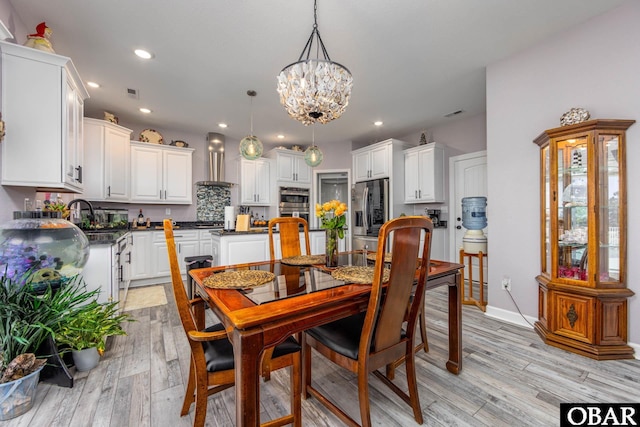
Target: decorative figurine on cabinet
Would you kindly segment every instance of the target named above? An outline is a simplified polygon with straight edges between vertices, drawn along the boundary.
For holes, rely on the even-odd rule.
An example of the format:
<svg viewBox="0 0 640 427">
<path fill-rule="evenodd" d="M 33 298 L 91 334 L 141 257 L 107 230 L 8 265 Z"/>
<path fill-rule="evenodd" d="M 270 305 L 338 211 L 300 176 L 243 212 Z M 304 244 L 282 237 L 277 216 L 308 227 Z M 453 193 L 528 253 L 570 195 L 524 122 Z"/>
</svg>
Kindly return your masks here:
<svg viewBox="0 0 640 427">
<path fill-rule="evenodd" d="M 52 31 L 49 27 L 46 26 L 45 22 L 42 22 L 36 26 L 36 33 L 27 36 L 27 40 L 24 45 L 36 49 L 46 51 L 51 53 L 55 53 L 55 52 L 49 39 L 51 37 Z"/>
</svg>

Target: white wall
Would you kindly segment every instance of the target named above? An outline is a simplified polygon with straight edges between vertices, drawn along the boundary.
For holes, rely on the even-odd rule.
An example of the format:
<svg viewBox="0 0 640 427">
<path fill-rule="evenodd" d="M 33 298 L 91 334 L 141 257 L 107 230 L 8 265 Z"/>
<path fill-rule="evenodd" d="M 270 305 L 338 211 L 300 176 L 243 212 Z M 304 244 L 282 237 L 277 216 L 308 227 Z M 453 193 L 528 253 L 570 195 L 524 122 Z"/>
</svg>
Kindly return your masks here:
<svg viewBox="0 0 640 427">
<path fill-rule="evenodd" d="M 487 313 L 501 315 L 501 310 L 517 311 L 507 294 L 500 289 L 501 278 L 506 274 L 512 277 L 512 294 L 524 314 L 537 318 L 538 288 L 535 278 L 540 271 L 539 214 L 539 148 L 531 141 L 546 129 L 558 127 L 560 116 L 572 107 L 581 107 L 590 111 L 592 118 L 625 119 L 640 120 L 640 2 L 631 0 L 605 14 L 487 68 L 487 133 L 489 206 L 487 215 L 493 224 L 489 241 L 489 284 L 490 306 Z M 640 341 L 640 264 L 634 261 L 640 256 L 640 225 L 637 220 L 640 213 L 640 193 L 636 187 L 640 177 L 640 123 L 635 123 L 627 133 L 628 228 L 628 287 L 636 293 L 629 301 L 629 342 L 637 345 Z"/>
</svg>

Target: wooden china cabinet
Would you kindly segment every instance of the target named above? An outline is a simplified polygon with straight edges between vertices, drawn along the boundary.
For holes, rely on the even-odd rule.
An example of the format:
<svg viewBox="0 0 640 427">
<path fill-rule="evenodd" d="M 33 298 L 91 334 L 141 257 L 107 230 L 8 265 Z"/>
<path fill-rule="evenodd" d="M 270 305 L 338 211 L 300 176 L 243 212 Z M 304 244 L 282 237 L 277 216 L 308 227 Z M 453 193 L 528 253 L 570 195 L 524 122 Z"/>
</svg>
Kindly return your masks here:
<svg viewBox="0 0 640 427">
<path fill-rule="evenodd" d="M 535 330 L 547 344 L 598 360 L 633 358 L 633 349 L 627 345 L 628 316 L 626 299 L 635 294 L 626 287 L 627 274 L 626 261 L 626 200 L 625 133 L 635 120 L 591 120 L 580 123 L 546 130 L 533 141 L 540 147 L 541 243 L 541 274 L 536 278 L 539 284 L 539 320 L 535 325 Z"/>
</svg>

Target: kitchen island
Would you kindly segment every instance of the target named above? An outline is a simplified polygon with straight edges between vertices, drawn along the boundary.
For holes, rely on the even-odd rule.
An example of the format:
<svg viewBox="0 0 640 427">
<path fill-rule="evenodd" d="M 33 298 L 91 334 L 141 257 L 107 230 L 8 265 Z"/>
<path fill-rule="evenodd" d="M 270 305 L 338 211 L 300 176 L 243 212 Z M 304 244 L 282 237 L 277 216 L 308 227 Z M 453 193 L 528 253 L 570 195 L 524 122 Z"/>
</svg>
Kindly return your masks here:
<svg viewBox="0 0 640 427">
<path fill-rule="evenodd" d="M 211 231 L 213 266 L 265 261 L 270 259 L 269 241 L 268 228 L 238 232 L 234 231 L 216 230 Z M 325 229 L 310 229 L 309 235 L 311 250 L 311 254 L 324 254 L 325 248 Z M 276 259 L 281 258 L 279 233 L 274 232 L 275 254 Z M 301 253 L 306 255 L 306 250 L 304 246 L 304 234 L 300 232 Z M 342 245 L 339 249 L 344 252 L 346 239 L 342 239 Z"/>
</svg>

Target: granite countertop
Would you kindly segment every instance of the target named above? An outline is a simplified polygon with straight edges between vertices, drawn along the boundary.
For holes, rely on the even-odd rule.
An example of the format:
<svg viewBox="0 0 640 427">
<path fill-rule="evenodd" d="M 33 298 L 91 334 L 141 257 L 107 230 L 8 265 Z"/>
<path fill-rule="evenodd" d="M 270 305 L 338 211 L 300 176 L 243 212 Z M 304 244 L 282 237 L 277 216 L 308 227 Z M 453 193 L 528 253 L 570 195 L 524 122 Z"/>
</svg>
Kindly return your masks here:
<svg viewBox="0 0 640 427">
<path fill-rule="evenodd" d="M 121 230 L 105 230 L 97 231 L 87 230 L 83 230 L 89 241 L 90 246 L 101 245 L 110 245 L 115 243 L 121 238 L 131 231 L 127 229 L 123 229 Z"/>
</svg>

